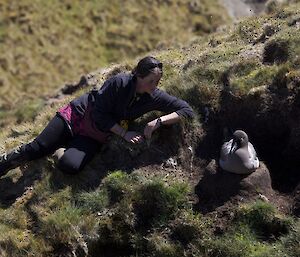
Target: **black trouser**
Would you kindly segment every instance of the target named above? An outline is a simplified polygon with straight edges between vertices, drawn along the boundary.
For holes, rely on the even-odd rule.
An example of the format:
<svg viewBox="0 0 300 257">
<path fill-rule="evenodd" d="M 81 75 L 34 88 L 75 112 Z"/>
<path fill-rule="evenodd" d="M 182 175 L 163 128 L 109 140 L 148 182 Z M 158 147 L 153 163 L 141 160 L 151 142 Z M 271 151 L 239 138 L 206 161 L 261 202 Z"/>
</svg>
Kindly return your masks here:
<svg viewBox="0 0 300 257">
<path fill-rule="evenodd" d="M 63 172 L 74 174 L 78 172 L 83 169 L 86 164 L 93 158 L 96 153 L 100 150 L 101 144 L 95 140 L 88 137 L 82 136 L 72 136 L 68 127 L 66 123 L 60 116 L 56 115 L 48 124 L 42 132 L 31 142 L 25 145 L 24 148 L 27 160 L 34 160 L 42 157 L 52 153 L 56 150 L 61 147 L 67 148 L 63 155 L 58 162 L 58 166 Z"/>
</svg>

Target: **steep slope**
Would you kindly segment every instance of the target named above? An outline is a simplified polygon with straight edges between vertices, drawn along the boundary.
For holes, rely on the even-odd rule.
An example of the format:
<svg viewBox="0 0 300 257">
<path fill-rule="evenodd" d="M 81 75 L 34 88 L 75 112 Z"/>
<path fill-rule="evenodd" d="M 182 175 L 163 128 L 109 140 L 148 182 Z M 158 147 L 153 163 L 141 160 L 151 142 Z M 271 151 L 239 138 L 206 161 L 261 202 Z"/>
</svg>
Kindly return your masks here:
<svg viewBox="0 0 300 257">
<path fill-rule="evenodd" d="M 212 35 L 208 39 L 198 38 L 182 48 L 175 48 L 150 53 L 164 61 L 164 77 L 161 83 L 165 90 L 188 101 L 196 111 L 197 117 L 193 123 L 161 128 L 154 136 L 150 146 L 144 145 L 134 147 L 115 137 L 85 170 L 77 176 L 71 177 L 63 174 L 55 168 L 53 159 L 49 157 L 14 170 L 0 180 L 0 200 L 3 206 L 0 210 L 0 251 L 3 256 L 177 256 L 197 257 L 243 256 L 299 256 L 300 250 L 299 243 L 300 225 L 296 207 L 299 208 L 299 131 L 300 33 L 300 3 L 281 8 L 268 15 L 248 19 Z M 222 132 L 225 127 L 232 129 L 240 128 L 246 130 L 256 148 L 265 171 L 270 173 L 274 195 L 262 195 L 263 189 L 252 184 L 253 193 L 244 195 L 234 192 L 220 205 L 216 202 L 207 206 L 202 196 L 196 189 L 201 185 L 206 171 L 217 173 L 216 167 L 210 163 L 217 159 L 222 141 Z M 58 106 L 94 86 L 100 86 L 105 78 L 120 70 L 130 70 L 137 60 L 130 60 L 106 70 L 96 71 L 87 76 L 88 83 L 82 89 L 58 103 L 46 107 L 33 124 L 25 123 L 0 133 L 0 143 L 7 149 L 29 140 L 36 135 L 54 114 Z M 149 115 L 130 125 L 141 130 Z"/>
<path fill-rule="evenodd" d="M 0 63 L 0 125 L 7 123 L 10 117 L 19 121 L 32 118 L 43 103 L 42 98 L 49 94 L 62 83 L 76 78 L 77 74 L 82 74 L 113 62 L 119 62 L 125 59 L 158 47 L 163 48 L 174 44 L 179 44 L 187 41 L 196 35 L 206 34 L 216 30 L 219 25 L 225 23 L 228 18 L 217 1 L 193 1 L 189 0 L 171 1 L 158 0 L 154 1 L 136 1 L 132 0 L 126 1 L 82 1 L 56 0 L 44 1 L 32 0 L 14 1 L 0 1 L 0 50 L 1 54 Z M 37 97 L 41 101 L 36 101 Z"/>
</svg>

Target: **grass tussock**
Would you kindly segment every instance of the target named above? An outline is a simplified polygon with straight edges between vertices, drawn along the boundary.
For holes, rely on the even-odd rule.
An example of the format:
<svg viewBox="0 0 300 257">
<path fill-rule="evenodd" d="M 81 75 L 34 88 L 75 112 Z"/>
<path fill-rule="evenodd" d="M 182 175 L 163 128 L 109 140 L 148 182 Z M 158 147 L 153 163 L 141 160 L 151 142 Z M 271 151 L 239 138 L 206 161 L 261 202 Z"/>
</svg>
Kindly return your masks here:
<svg viewBox="0 0 300 257">
<path fill-rule="evenodd" d="M 254 203 L 243 206 L 237 209 L 233 219 L 227 230 L 221 236 L 217 236 L 214 240 L 205 240 L 201 242 L 204 243 L 208 256 L 218 257 L 221 256 L 228 256 L 232 257 L 247 256 L 291 256 L 287 249 L 283 247 L 282 240 L 285 240 L 293 235 L 292 224 L 295 224 L 293 220 L 279 215 L 273 206 L 267 203 L 258 201 Z M 293 247 L 297 247 L 295 244 Z"/>
<path fill-rule="evenodd" d="M 72 190 L 68 187 L 57 192 L 46 194 L 32 195 L 24 210 L 21 204 L 16 208 L 2 209 L 0 213 L 1 217 L 0 229 L 3 235 L 0 239 L 0 249 L 5 257 L 14 254 L 21 256 L 50 256 L 75 251 L 84 252 L 90 256 L 98 256 L 100 252 L 105 256 L 105 252 L 109 249 L 110 253 L 117 255 L 121 253 L 125 256 L 132 256 L 136 254 L 143 256 L 189 256 L 193 257 L 200 256 L 216 257 L 221 256 L 297 256 L 298 246 L 298 223 L 290 218 L 280 215 L 272 205 L 262 202 L 244 205 L 235 210 L 233 219 L 222 233 L 215 234 L 213 225 L 215 221 L 194 212 L 188 200 L 189 191 L 187 184 L 180 183 L 175 181 L 168 185 L 159 179 L 149 180 L 135 174 L 129 175 L 119 171 L 111 173 L 100 185 L 98 189 L 89 192 L 78 190 Z M 47 186 L 49 177 L 44 177 L 43 184 Z M 117 198 L 113 197 L 113 192 L 117 193 Z"/>
</svg>

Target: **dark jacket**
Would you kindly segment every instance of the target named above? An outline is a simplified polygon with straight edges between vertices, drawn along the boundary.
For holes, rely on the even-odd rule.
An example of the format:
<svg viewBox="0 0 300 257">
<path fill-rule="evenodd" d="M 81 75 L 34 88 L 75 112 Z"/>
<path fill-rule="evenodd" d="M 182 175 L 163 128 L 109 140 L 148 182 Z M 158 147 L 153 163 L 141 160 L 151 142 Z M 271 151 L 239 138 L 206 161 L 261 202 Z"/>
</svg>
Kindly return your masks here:
<svg viewBox="0 0 300 257">
<path fill-rule="evenodd" d="M 177 112 L 180 116 L 187 118 L 193 118 L 193 110 L 186 102 L 168 94 L 160 89 L 156 89 L 152 95 L 145 93 L 140 95 L 135 94 L 136 88 L 136 78 L 132 74 L 120 73 L 107 80 L 99 90 L 94 90 L 72 101 L 71 104 L 80 115 L 84 115 L 89 105 L 91 108 L 91 117 L 94 121 L 97 128 L 104 132 L 108 132 L 114 125 L 122 120 L 133 120 L 150 111 L 154 111 L 155 110 L 167 113 Z"/>
</svg>

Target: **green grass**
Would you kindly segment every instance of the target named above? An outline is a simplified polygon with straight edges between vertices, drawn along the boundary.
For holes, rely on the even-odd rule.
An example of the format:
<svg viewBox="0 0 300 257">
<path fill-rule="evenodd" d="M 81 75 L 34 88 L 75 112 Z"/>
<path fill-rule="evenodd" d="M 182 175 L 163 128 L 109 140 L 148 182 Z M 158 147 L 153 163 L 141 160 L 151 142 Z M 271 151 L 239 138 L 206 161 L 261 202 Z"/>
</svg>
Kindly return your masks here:
<svg viewBox="0 0 300 257">
<path fill-rule="evenodd" d="M 168 47 L 175 43 L 180 44 L 187 42 L 195 35 L 202 35 L 216 30 L 218 26 L 228 20 L 228 16 L 224 14 L 222 7 L 215 1 L 206 0 L 192 8 L 190 0 L 170 1 L 140 1 L 130 0 L 123 3 L 117 0 L 107 1 L 70 1 L 66 0 L 62 1 L 55 0 L 47 1 L 36 0 L 32 1 L 25 0 L 12 3 L 3 0 L 0 4 L 0 37 L 1 43 L 0 50 L 2 54 L 0 61 L 0 109 L 4 109 L 7 113 L 2 115 L 1 124 L 8 123 L 10 119 L 18 122 L 31 119 L 40 110 L 40 106 L 30 106 L 32 114 L 22 116 L 20 113 L 9 112 L 10 109 L 28 109 L 27 101 L 52 95 L 54 90 L 64 83 L 77 80 L 81 75 L 109 64 L 126 60 L 147 52 L 157 47 L 164 48 Z"/>
<path fill-rule="evenodd" d="M 291 257 L 294 257 L 299 256 L 300 252 L 300 223 L 298 219 L 297 223 L 295 223 L 290 232 L 288 235 L 282 238 L 283 249 L 287 252 L 288 252 Z"/>
<path fill-rule="evenodd" d="M 294 257 L 299 255 L 299 221 L 278 212 L 276 208 L 267 203 L 258 202 L 237 206 L 231 210 L 233 214 L 232 220 L 227 221 L 222 231 L 215 231 L 216 225 L 220 220 L 202 215 L 192 210 L 190 199 L 193 189 L 188 184 L 168 178 L 163 179 L 136 175 L 139 171 L 130 174 L 120 171 L 103 174 L 103 169 L 97 170 L 103 163 L 103 156 L 97 156 L 93 163 L 77 176 L 71 177 L 61 173 L 53 167 L 52 157 L 30 164 L 24 176 L 30 176 L 36 171 L 42 173 L 34 184 L 33 193 L 28 198 L 0 211 L 0 256 L 57 256 L 60 248 L 70 252 L 87 246 L 90 256 L 104 255 L 107 248 L 116 256 L 121 254 L 128 256 L 183 256 L 194 257 L 198 256 L 215 257 L 223 256 L 242 257 L 289 256 Z M 298 55 L 299 35 L 297 27 L 289 25 L 290 18 L 298 16 L 299 5 L 288 7 L 287 11 L 277 10 L 266 16 L 255 19 L 250 18 L 235 26 L 205 38 L 197 38 L 183 48 L 172 47 L 172 49 L 152 52 L 165 63 L 165 72 L 161 87 L 171 93 L 189 102 L 195 109 L 197 118 L 203 116 L 203 108 L 208 106 L 214 125 L 220 125 L 222 121 L 222 93 L 227 90 L 241 101 L 239 107 L 249 99 L 249 92 L 258 87 L 265 87 L 265 94 L 271 93 L 281 99 L 288 95 L 289 102 L 279 102 L 290 108 L 294 102 L 293 93 L 298 93 L 300 60 Z M 68 102 L 74 95 L 57 104 L 42 109 L 32 122 L 23 123 L 0 131 L 1 150 L 10 149 L 35 137 L 55 113 L 56 109 L 62 104 Z M 65 64 L 66 58 L 58 57 L 51 51 L 61 47 L 59 31 L 56 38 L 46 33 L 38 44 L 46 44 L 50 52 L 43 53 L 67 77 L 72 78 L 67 72 L 73 64 Z M 286 61 L 267 63 L 263 62 L 264 49 L 272 42 L 282 42 L 287 42 L 288 55 Z M 123 157 L 120 153 L 135 158 L 148 149 L 128 146 L 115 137 L 109 146 L 114 156 Z M 255 43 L 252 38 L 259 38 L 266 22 L 281 28 L 264 42 Z M 87 21 L 83 20 L 81 25 L 71 33 L 79 37 L 82 25 L 87 34 L 91 29 L 90 41 L 96 44 L 101 37 L 95 34 L 94 27 L 90 28 Z M 115 37 L 122 46 L 128 44 L 120 28 L 112 23 L 109 29 L 110 39 Z M 79 6 L 75 4 L 63 19 L 67 28 L 77 21 Z M 20 67 L 13 68 L 13 73 L 24 66 L 28 65 L 32 68 L 46 67 L 51 74 L 56 74 L 56 67 L 28 62 L 26 65 L 20 61 Z M 89 52 L 81 42 L 77 42 L 86 54 L 87 69 L 93 66 L 91 57 L 98 58 L 94 51 Z M 31 105 L 41 106 L 32 98 L 28 103 L 28 113 L 26 119 L 36 115 Z M 89 14 L 99 26 L 103 21 L 103 17 L 95 17 L 99 14 L 96 9 Z M 119 66 L 126 69 L 133 66 L 136 60 L 129 59 Z M 189 140 L 200 140 L 187 124 Z M 56 4 L 62 7 L 57 1 L 49 1 L 43 8 L 51 10 Z M 14 183 L 18 183 L 17 173 L 11 173 L 4 179 L 13 179 Z M 12 35 L 9 40 L 18 41 L 22 35 L 21 31 Z M 202 127 L 202 118 L 193 122 L 193 129 Z M 15 48 L 21 59 L 31 55 L 25 51 L 23 57 L 21 49 Z M 109 10 L 113 14 L 110 18 L 118 19 L 119 9 Z M 253 102 L 257 108 L 266 100 L 262 97 Z M 113 56 L 113 52 L 105 50 L 104 61 Z M 29 84 L 25 91 L 32 92 L 46 89 L 37 87 L 30 89 Z M 82 50 L 71 52 L 82 57 Z M 74 64 L 76 75 L 81 64 Z M 162 9 L 164 17 L 171 10 Z M 10 58 L 8 64 L 4 67 L 13 67 Z M 1 108 L 1 113 L 6 111 L 5 103 Z M 75 96 L 81 94 L 89 88 L 77 92 Z M 97 79 L 104 81 L 100 74 L 96 75 Z M 127 19 L 124 25 L 129 31 L 132 26 L 127 27 Z M 153 47 L 146 42 L 145 49 Z M 53 84 L 57 85 L 58 78 L 54 78 Z M 183 136 L 181 132 L 175 135 L 179 138 Z M 54 20 L 59 24 L 60 20 L 55 16 Z M 195 8 L 196 13 L 204 10 Z M 142 118 L 137 125 L 146 121 Z M 152 8 L 158 8 L 156 1 Z M 140 5 L 147 6 L 146 0 Z M 154 18 L 161 19 L 158 13 Z M 19 78 L 11 76 L 16 82 Z M 45 21 L 40 27 L 47 26 Z M 84 2 L 87 6 L 93 2 Z M 69 41 L 72 35 L 66 35 Z M 126 49 L 130 52 L 130 44 Z M 211 44 L 212 40 L 218 44 Z M 68 53 L 67 48 L 62 48 Z M 16 29 L 12 23 L 12 29 Z"/>
<path fill-rule="evenodd" d="M 182 247 L 179 245 L 174 243 L 166 238 L 165 238 L 159 233 L 154 233 L 152 234 L 147 239 L 147 250 L 150 254 L 147 256 L 167 257 L 177 257 L 184 256 L 184 252 Z"/>
<path fill-rule="evenodd" d="M 249 257 L 278 256 L 291 256 L 288 250 L 282 246 L 281 240 L 288 240 L 285 238 L 293 238 L 288 242 L 292 242 L 292 247 L 296 247 L 295 242 L 295 237 L 292 228 L 295 223 L 292 219 L 279 215 L 276 209 L 268 203 L 258 201 L 253 203 L 242 206 L 236 210 L 235 216 L 225 233 L 215 238 L 207 238 L 202 241 L 201 244 L 208 256 L 215 257 L 227 256 L 232 257 L 240 257 L 245 256 Z"/>
<path fill-rule="evenodd" d="M 258 238 L 262 239 L 277 238 L 288 233 L 292 224 L 292 220 L 286 219 L 282 217 L 275 215 L 277 214 L 274 206 L 264 202 L 258 201 L 252 205 L 241 208 L 237 213 L 235 222 L 239 225 L 240 224 L 246 224 L 255 234 Z"/>
<path fill-rule="evenodd" d="M 105 178 L 104 183 L 104 187 L 106 190 L 109 196 L 109 200 L 111 204 L 112 204 L 119 201 L 124 197 L 134 190 L 136 182 L 137 182 L 135 178 L 124 173 L 120 171 L 118 171 L 110 174 Z"/>
<path fill-rule="evenodd" d="M 81 192 L 77 197 L 76 202 L 76 206 L 88 212 L 96 213 L 101 211 L 106 207 L 108 206 L 109 200 L 108 194 L 106 191 L 102 190 L 96 190 L 98 191 L 88 192 Z"/>
<path fill-rule="evenodd" d="M 187 197 L 188 189 L 185 184 L 175 184 L 170 187 L 166 187 L 163 183 L 159 182 L 151 182 L 151 183 L 144 185 L 136 191 L 136 193 L 133 199 L 133 205 L 136 211 L 138 219 L 139 225 L 146 227 L 168 220 L 174 217 L 177 213 L 178 209 L 183 208 L 187 201 Z"/>
<path fill-rule="evenodd" d="M 297 256 L 299 249 L 299 222 L 279 214 L 271 204 L 260 201 L 233 209 L 234 216 L 223 233 L 218 235 L 214 235 L 214 228 L 215 218 L 208 218 L 194 212 L 187 200 L 188 186 L 175 181 L 169 185 L 158 179 L 148 180 L 141 176 L 137 178 L 135 174 L 129 175 L 119 171 L 111 173 L 105 181 L 99 186 L 99 190 L 89 192 L 77 190 L 73 191 L 68 187 L 56 192 L 48 193 L 37 188 L 28 200 L 25 208 L 20 204 L 5 210 L 0 210 L 0 228 L 3 236 L 0 237 L 0 250 L 4 257 L 14 254 L 18 256 L 51 256 L 57 254 L 62 248 L 66 252 L 74 250 L 89 252 L 89 256 L 96 256 L 100 253 L 105 253 L 106 249 L 110 249 L 110 253 L 117 255 L 121 252 L 127 256 L 133 256 L 137 254 L 144 256 L 189 256 L 193 257 L 200 256 L 216 257 L 223 256 L 237 257 L 242 256 L 252 257 L 265 256 Z M 131 190 L 124 190 L 122 195 L 111 205 L 108 200 L 108 185 L 122 184 L 122 188 L 131 188 Z M 48 184 L 49 176 L 45 176 L 39 184 L 44 190 L 49 188 Z M 32 228 L 36 231 L 33 235 Z"/>
</svg>

